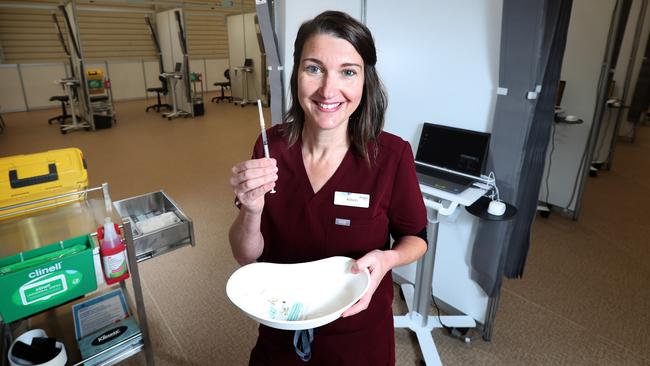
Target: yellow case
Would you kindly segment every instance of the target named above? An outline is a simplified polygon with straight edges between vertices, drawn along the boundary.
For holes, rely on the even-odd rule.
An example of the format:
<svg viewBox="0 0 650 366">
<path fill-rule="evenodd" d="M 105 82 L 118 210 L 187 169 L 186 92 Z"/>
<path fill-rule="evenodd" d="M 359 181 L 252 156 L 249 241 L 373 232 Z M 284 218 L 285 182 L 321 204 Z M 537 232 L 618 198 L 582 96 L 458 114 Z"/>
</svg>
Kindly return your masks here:
<svg viewBox="0 0 650 366">
<path fill-rule="evenodd" d="M 71 196 L 12 209 L 3 209 L 4 207 L 55 196 L 66 193 L 82 190 L 88 188 L 88 178 L 86 165 L 81 150 L 74 147 L 24 155 L 17 155 L 0 158 L 0 220 L 16 215 L 5 216 L 5 215 L 54 203 L 62 204 L 68 201 L 80 199 L 84 196 Z"/>
</svg>

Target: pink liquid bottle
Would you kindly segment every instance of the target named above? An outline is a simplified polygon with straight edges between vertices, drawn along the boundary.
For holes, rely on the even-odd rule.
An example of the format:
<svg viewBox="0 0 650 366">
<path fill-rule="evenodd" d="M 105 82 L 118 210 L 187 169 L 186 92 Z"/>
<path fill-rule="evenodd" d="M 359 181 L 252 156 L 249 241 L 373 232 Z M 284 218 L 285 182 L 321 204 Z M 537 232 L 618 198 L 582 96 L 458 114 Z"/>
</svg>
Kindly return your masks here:
<svg viewBox="0 0 650 366">
<path fill-rule="evenodd" d="M 100 237 L 100 255 L 105 279 L 107 284 L 111 284 L 122 281 L 129 277 L 126 257 L 125 246 L 120 236 L 117 232 L 116 226 L 108 216 L 104 222 L 102 237 Z"/>
</svg>

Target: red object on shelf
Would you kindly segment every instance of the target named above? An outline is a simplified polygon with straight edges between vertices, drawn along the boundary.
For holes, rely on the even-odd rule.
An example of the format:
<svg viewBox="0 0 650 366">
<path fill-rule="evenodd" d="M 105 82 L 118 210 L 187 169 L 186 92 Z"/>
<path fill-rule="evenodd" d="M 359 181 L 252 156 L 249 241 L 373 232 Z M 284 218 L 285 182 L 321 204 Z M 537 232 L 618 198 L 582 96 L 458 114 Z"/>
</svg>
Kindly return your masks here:
<svg viewBox="0 0 650 366">
<path fill-rule="evenodd" d="M 118 246 L 113 248 L 104 250 L 100 247 L 100 257 L 109 256 L 117 254 L 123 251 L 127 256 L 126 247 L 122 238 L 122 243 Z M 103 264 L 102 267 L 102 271 L 104 275 L 105 282 L 110 285 L 123 281 L 129 278 L 128 261 L 127 262 L 127 269 L 124 274 L 120 276 L 115 278 L 111 278 L 107 277 Z M 97 238 L 100 244 L 104 238 L 104 227 L 100 226 L 97 230 Z M 121 237 L 121 232 L 117 224 L 114 224 L 116 232 Z"/>
</svg>

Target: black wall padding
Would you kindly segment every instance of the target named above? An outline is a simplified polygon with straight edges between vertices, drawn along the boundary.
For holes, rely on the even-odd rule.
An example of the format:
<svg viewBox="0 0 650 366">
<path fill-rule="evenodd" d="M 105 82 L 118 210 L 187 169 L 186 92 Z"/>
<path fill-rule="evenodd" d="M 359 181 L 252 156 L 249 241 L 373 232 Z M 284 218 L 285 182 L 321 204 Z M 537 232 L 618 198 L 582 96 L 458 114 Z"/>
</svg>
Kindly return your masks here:
<svg viewBox="0 0 650 366">
<path fill-rule="evenodd" d="M 490 297 L 497 295 L 504 274 L 508 277 L 518 277 L 522 275 L 530 242 L 530 232 L 536 209 L 553 119 L 554 99 L 558 84 L 573 0 L 504 0 L 503 9 L 499 73 L 500 87 L 508 88 L 508 95 L 498 95 L 495 111 L 488 163 L 488 169 L 495 172 L 501 198 L 517 207 L 519 211 L 512 221 L 479 221 L 471 259 L 472 277 Z M 527 99 L 527 93 L 533 91 L 539 83 L 543 88 L 536 99 Z"/>
</svg>

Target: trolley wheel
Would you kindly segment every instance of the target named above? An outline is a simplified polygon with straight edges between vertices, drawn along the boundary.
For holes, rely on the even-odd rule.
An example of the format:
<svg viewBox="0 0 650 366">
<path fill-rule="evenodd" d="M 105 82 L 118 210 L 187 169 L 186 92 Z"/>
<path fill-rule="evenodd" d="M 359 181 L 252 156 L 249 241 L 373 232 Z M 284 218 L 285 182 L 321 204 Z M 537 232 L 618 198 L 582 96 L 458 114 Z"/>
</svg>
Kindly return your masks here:
<svg viewBox="0 0 650 366">
<path fill-rule="evenodd" d="M 85 131 L 90 131 L 91 130 L 90 127 L 85 127 L 85 129 L 84 127 Z"/>
<path fill-rule="evenodd" d="M 173 119 L 171 117 L 167 117 L 168 121 L 171 121 Z"/>
<path fill-rule="evenodd" d="M 61 128 L 60 130 L 61 134 L 66 134 L 67 132 L 67 131 Z"/>
<path fill-rule="evenodd" d="M 239 105 L 242 107 L 242 109 L 245 105 L 243 103 Z"/>
<path fill-rule="evenodd" d="M 540 211 L 539 214 L 542 218 L 548 218 L 550 215 L 550 211 Z"/>
</svg>

